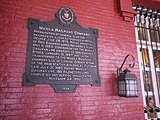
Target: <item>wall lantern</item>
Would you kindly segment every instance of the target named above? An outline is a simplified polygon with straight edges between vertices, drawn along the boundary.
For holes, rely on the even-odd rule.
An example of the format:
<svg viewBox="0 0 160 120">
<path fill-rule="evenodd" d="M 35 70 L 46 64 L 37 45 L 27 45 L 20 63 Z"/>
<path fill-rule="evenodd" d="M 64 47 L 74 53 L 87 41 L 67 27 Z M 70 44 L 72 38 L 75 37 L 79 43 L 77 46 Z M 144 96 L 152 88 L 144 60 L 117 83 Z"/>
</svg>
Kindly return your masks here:
<svg viewBox="0 0 160 120">
<path fill-rule="evenodd" d="M 120 68 L 117 69 L 117 73 L 118 81 L 117 80 L 118 84 L 117 82 L 118 88 L 118 92 L 119 96 L 124 97 L 138 97 L 138 83 L 137 78 L 135 74 L 131 74 L 129 70 L 127 68 L 123 71 L 122 72 L 122 68 L 126 60 L 129 56 L 131 56 L 133 60 L 133 64 L 129 64 L 129 67 L 132 68 L 133 68 L 135 64 L 135 60 L 133 56 L 129 54 L 125 57 L 125 58 Z"/>
</svg>

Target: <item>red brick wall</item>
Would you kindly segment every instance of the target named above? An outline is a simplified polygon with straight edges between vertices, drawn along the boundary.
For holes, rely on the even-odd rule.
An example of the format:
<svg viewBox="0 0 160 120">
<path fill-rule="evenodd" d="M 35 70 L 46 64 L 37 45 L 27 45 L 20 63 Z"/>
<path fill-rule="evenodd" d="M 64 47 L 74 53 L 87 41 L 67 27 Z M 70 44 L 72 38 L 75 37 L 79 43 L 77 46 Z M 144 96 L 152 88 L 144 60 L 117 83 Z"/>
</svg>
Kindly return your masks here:
<svg viewBox="0 0 160 120">
<path fill-rule="evenodd" d="M 124 58 L 128 54 L 133 54 L 136 59 L 136 65 L 132 72 L 136 74 L 139 79 L 138 61 L 135 38 L 133 21 L 129 22 L 124 21 L 117 11 L 118 5 L 117 0 L 46 0 L 0 0 L 0 72 L 0 120 L 35 120 L 39 119 L 44 120 L 143 120 L 144 118 L 142 104 L 142 98 L 140 84 L 139 85 L 139 98 L 125 98 L 117 96 L 116 74 L 116 70 L 121 64 Z M 64 6 L 69 6 L 76 14 L 78 23 L 82 26 L 94 28 L 98 28 L 99 30 L 98 46 L 99 66 L 101 81 L 101 86 L 95 87 L 87 85 L 83 85 L 78 88 L 75 93 L 55 93 L 53 89 L 48 85 L 38 85 L 30 87 L 22 87 L 22 74 L 24 73 L 26 56 L 26 51 L 28 39 L 27 21 L 27 17 L 37 18 L 46 21 L 53 19 L 55 11 Z M 127 63 L 124 67 L 127 67 Z"/>
</svg>

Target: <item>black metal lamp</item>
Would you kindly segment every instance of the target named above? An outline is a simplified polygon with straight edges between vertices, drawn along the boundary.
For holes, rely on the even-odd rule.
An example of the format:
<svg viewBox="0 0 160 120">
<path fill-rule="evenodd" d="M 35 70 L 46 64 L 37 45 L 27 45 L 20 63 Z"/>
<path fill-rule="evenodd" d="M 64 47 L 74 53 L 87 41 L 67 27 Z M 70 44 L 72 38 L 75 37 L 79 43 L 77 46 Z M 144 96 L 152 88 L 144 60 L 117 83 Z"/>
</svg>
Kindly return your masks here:
<svg viewBox="0 0 160 120">
<path fill-rule="evenodd" d="M 123 72 L 122 69 L 122 68 L 127 58 L 130 56 L 133 58 L 133 64 L 129 64 L 129 67 L 132 68 L 133 68 L 135 64 L 135 60 L 133 56 L 129 54 L 125 57 L 125 58 L 120 68 L 117 69 L 118 85 L 118 92 L 119 96 L 124 97 L 138 97 L 138 83 L 137 78 L 135 74 L 131 74 L 130 72 L 132 71 L 130 71 L 127 69 L 126 68 Z"/>
</svg>

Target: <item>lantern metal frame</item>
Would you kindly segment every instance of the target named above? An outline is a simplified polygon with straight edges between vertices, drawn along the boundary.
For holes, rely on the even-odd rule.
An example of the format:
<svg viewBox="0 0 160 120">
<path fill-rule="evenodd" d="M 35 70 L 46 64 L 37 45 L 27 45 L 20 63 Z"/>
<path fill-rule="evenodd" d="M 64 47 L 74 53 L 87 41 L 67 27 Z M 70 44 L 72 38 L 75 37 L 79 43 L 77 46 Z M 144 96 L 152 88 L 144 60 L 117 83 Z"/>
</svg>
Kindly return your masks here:
<svg viewBox="0 0 160 120">
<path fill-rule="evenodd" d="M 129 64 L 129 67 L 132 68 L 134 67 L 135 63 L 135 58 L 132 56 L 134 55 L 128 54 L 125 58 L 120 68 L 117 69 L 117 83 L 118 91 L 118 95 L 122 97 L 138 97 L 138 83 L 137 78 L 135 74 L 130 74 L 131 71 L 126 68 L 123 72 L 122 69 L 122 68 L 128 57 L 131 56 L 133 60 L 132 64 Z"/>
</svg>

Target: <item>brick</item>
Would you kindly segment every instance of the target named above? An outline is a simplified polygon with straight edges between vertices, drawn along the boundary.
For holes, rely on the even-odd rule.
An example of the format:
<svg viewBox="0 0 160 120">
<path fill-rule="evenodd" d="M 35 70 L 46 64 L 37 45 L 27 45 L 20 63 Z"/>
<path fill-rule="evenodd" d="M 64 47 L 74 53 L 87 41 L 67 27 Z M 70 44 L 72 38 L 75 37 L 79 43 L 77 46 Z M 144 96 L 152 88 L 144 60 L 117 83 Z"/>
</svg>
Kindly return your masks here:
<svg viewBox="0 0 160 120">
<path fill-rule="evenodd" d="M 86 106 L 81 108 L 83 109 L 81 110 L 96 110 L 97 108 L 97 106 Z"/>
<path fill-rule="evenodd" d="M 33 91 L 37 93 L 47 93 L 51 92 L 52 94 L 53 90 L 48 84 L 47 87 L 45 89 L 36 87 Z"/>
<path fill-rule="evenodd" d="M 3 120 L 23 120 L 21 119 L 26 120 L 28 120 L 28 118 L 25 118 L 25 117 L 21 115 L 22 116 L 16 116 L 18 115 L 14 116 L 5 116 Z"/>
<path fill-rule="evenodd" d="M 35 95 L 31 93 L 27 93 L 29 92 L 25 93 L 22 93 L 22 98 L 25 98 L 23 99 L 27 98 L 31 98 L 35 97 Z"/>
<path fill-rule="evenodd" d="M 37 109 L 36 112 L 38 114 L 43 114 L 46 113 L 44 114 L 49 113 L 53 110 L 51 109 Z"/>
<path fill-rule="evenodd" d="M 93 96 L 92 92 L 84 92 L 80 93 L 80 95 L 85 96 Z M 100 96 L 103 95 L 103 92 L 94 92 L 95 97 L 96 96 Z"/>
<path fill-rule="evenodd" d="M 22 93 L 6 93 L 6 98 L 21 98 L 22 97 Z"/>
<path fill-rule="evenodd" d="M 86 101 L 82 102 L 78 102 L 78 104 L 80 104 L 82 106 L 94 106 L 95 105 L 95 101 L 91 101 L 85 102 Z"/>
<path fill-rule="evenodd" d="M 54 97 L 54 94 L 52 93 L 47 94 L 44 92 L 41 93 L 33 95 L 38 98 L 43 98 L 47 97 L 50 98 Z"/>
<path fill-rule="evenodd" d="M 48 120 L 52 120 L 49 118 L 48 117 L 50 115 L 46 114 L 36 114 L 34 118 L 35 118 L 39 120 L 47 120 L 47 117 L 49 119 Z M 32 119 L 33 119 L 33 118 L 32 117 Z"/>
<path fill-rule="evenodd" d="M 17 87 L 18 88 L 22 86 L 22 83 L 18 82 L 14 82 L 16 83 L 8 83 L 9 88 L 10 87 L 12 87 L 16 88 Z"/>
<path fill-rule="evenodd" d="M 18 77 L 19 76 L 14 77 L 10 77 L 9 75 L 9 78 L 6 80 L 11 83 L 17 82 L 21 82 L 22 78 Z M 7 77 L 8 77 L 8 76 L 4 76 Z"/>
<path fill-rule="evenodd" d="M 16 104 L 20 103 L 20 99 L 1 99 L 0 102 L 2 104 Z"/>
<path fill-rule="evenodd" d="M 35 104 L 34 103 L 33 108 L 37 108 L 37 109 L 41 108 L 46 109 L 44 108 L 48 108 L 48 104 Z"/>
<path fill-rule="evenodd" d="M 55 103 L 49 103 L 48 107 L 51 108 L 58 108 L 59 106 L 59 104 Z"/>
<path fill-rule="evenodd" d="M 7 92 L 18 93 L 22 92 L 22 88 L 8 88 Z"/>
<path fill-rule="evenodd" d="M 23 93 L 27 92 L 28 93 L 32 93 L 33 91 L 33 87 L 23 87 L 22 92 L 23 90 Z"/>
<path fill-rule="evenodd" d="M 21 105 L 22 104 L 35 103 L 34 99 L 28 98 L 21 98 L 20 103 L 21 101 Z"/>
<path fill-rule="evenodd" d="M 0 99 L 4 99 L 5 98 L 5 94 L 4 93 L 0 93 Z"/>
<path fill-rule="evenodd" d="M 96 115 L 86 115 L 81 119 L 86 120 L 91 120 L 96 119 Z"/>
<path fill-rule="evenodd" d="M 10 104 L 6 105 L 5 109 L 8 110 L 22 110 L 26 107 L 25 106 L 24 104 Z"/>
<path fill-rule="evenodd" d="M 0 105 L 0 111 L 4 110 L 5 109 L 5 105 Z"/>
<path fill-rule="evenodd" d="M 5 116 L 9 116 L 20 115 L 22 114 L 22 110 L 16 110 L 12 111 L 7 111 L 5 112 Z"/>
<path fill-rule="evenodd" d="M 85 115 L 94 115 L 95 113 L 95 111 L 82 111 L 82 114 Z"/>
<path fill-rule="evenodd" d="M 0 114 L 0 118 L 2 119 L 4 117 L 5 113 L 5 111 L 1 111 Z"/>
</svg>

